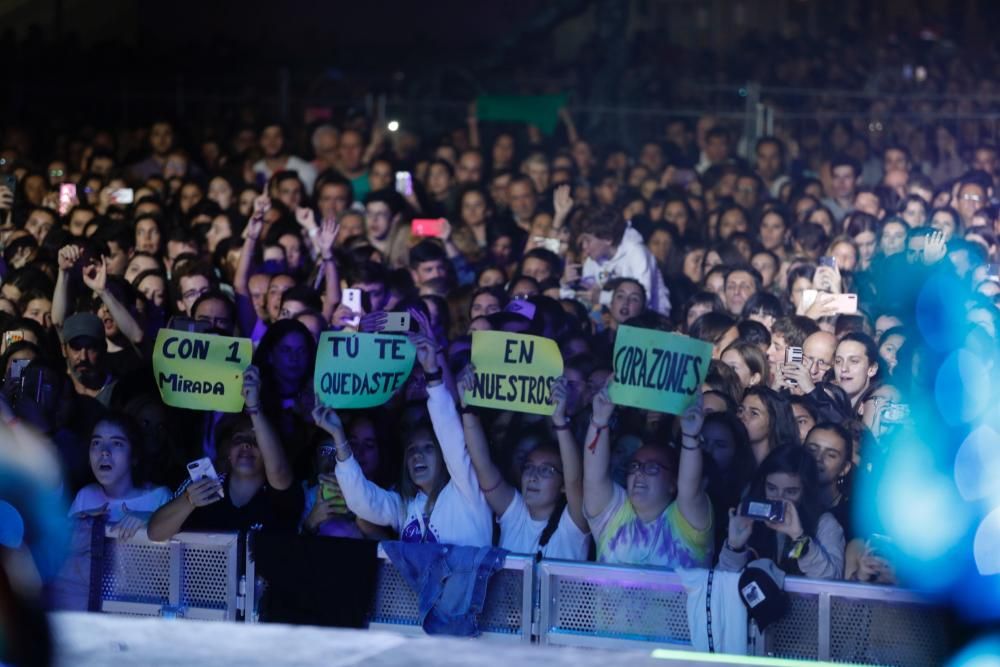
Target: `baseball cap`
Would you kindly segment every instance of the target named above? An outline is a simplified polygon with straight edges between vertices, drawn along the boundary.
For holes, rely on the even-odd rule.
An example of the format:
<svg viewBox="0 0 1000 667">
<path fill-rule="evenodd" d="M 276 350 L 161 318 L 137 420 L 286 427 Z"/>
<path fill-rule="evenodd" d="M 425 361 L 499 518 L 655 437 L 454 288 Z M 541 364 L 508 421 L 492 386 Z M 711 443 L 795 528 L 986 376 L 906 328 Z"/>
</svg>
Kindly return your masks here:
<svg viewBox="0 0 1000 667">
<path fill-rule="evenodd" d="M 739 579 L 738 590 L 751 618 L 755 621 L 760 631 L 764 631 L 769 625 L 779 620 L 786 614 L 789 602 L 787 593 L 783 590 L 785 574 L 771 559 L 758 559 L 748 563 Z"/>
<path fill-rule="evenodd" d="M 104 328 L 102 321 L 95 314 L 87 312 L 73 314 L 67 319 L 63 326 L 63 339 L 67 344 L 77 338 L 88 337 L 103 345 L 105 341 Z"/>
</svg>

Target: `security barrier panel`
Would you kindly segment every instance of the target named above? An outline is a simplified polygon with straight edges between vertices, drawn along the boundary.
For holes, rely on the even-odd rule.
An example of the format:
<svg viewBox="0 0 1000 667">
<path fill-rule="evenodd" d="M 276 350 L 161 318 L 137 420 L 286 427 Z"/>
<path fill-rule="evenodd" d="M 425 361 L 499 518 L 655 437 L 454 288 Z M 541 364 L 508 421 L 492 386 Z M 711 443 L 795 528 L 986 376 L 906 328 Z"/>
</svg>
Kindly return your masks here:
<svg viewBox="0 0 1000 667">
<path fill-rule="evenodd" d="M 492 576 L 480 625 L 484 638 L 530 643 L 603 648 L 648 648 L 652 645 L 690 646 L 685 590 L 677 573 L 665 570 L 546 559 L 536 564 L 531 556 L 509 555 L 503 569 Z M 785 584 L 791 603 L 787 614 L 761 637 L 750 631 L 748 653 L 794 659 L 820 660 L 866 664 L 919 666 L 942 664 L 946 658 L 949 626 L 946 613 L 907 591 L 889 587 L 788 577 Z M 167 542 L 150 542 L 142 532 L 127 541 L 116 541 L 108 530 L 94 570 L 101 573 L 90 585 L 99 587 L 99 609 L 107 613 L 138 615 L 255 622 L 257 605 L 263 587 L 255 579 L 251 552 L 237 533 L 180 533 Z M 420 634 L 418 598 L 380 548 L 381 563 L 369 627 Z"/>
<path fill-rule="evenodd" d="M 896 588 L 835 581 L 787 578 L 785 587 L 790 597 L 790 608 L 787 615 L 766 632 L 765 639 L 766 654 L 784 658 L 814 659 L 861 664 L 924 666 L 932 667 L 943 664 L 947 657 L 949 619 L 944 611 L 927 603 L 911 592 Z"/>
<path fill-rule="evenodd" d="M 495 573 L 490 580 L 483 612 L 480 616 L 479 623 L 483 636 L 496 639 L 531 642 L 533 566 L 534 562 L 531 557 L 511 554 L 507 557 L 502 570 Z M 419 620 L 418 597 L 380 548 L 379 555 L 382 560 L 378 579 L 379 584 L 370 618 L 370 629 L 385 629 L 403 632 L 423 633 Z"/>
<path fill-rule="evenodd" d="M 142 530 L 126 542 L 115 539 L 113 530 L 107 528 L 103 553 L 91 556 L 100 560 L 100 581 L 91 584 L 100 586 L 101 612 L 142 616 L 181 617 L 206 620 L 237 620 L 242 607 L 243 598 L 240 594 L 239 569 L 241 557 L 239 533 L 180 533 L 167 542 L 151 542 Z"/>
</svg>

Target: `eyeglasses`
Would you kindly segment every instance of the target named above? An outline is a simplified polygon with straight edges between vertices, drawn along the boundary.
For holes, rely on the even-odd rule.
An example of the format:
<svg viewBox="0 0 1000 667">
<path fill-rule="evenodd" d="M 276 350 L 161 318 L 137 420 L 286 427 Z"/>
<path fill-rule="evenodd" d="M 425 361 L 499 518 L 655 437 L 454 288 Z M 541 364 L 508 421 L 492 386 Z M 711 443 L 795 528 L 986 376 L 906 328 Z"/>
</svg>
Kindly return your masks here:
<svg viewBox="0 0 1000 667">
<path fill-rule="evenodd" d="M 628 475 L 637 474 L 640 470 L 645 476 L 654 477 L 658 475 L 667 467 L 655 461 L 647 461 L 643 462 L 637 461 L 632 461 L 627 468 Z"/>
<path fill-rule="evenodd" d="M 522 474 L 530 477 L 531 476 L 536 475 L 540 478 L 545 479 L 551 479 L 558 475 L 562 475 L 562 471 L 550 464 L 535 465 L 526 463 L 522 467 Z"/>
<path fill-rule="evenodd" d="M 960 200 L 966 201 L 979 202 L 983 201 L 983 197 L 978 195 L 970 194 L 964 194 L 960 196 Z"/>
</svg>

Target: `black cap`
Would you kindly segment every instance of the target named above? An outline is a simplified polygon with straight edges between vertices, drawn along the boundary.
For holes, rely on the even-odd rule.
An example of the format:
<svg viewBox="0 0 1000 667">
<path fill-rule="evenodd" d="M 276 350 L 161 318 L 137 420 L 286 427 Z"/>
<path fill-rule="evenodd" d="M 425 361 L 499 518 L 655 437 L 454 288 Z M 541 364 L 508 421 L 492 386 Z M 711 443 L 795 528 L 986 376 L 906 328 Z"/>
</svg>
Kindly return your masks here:
<svg viewBox="0 0 1000 667">
<path fill-rule="evenodd" d="M 758 559 L 748 564 L 741 575 L 738 583 L 740 596 L 747 608 L 749 614 L 756 623 L 760 631 L 764 631 L 771 624 L 779 620 L 786 614 L 789 603 L 787 593 L 783 590 L 784 574 L 770 559 Z"/>
</svg>

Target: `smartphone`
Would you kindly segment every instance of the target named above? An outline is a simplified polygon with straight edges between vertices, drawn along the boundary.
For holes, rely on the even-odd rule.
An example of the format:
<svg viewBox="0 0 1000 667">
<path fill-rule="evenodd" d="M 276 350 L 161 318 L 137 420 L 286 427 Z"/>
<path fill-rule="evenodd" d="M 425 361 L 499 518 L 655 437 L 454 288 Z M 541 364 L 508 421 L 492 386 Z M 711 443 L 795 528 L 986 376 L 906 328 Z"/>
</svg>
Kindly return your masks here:
<svg viewBox="0 0 1000 667">
<path fill-rule="evenodd" d="M 870 556 L 887 559 L 893 548 L 893 542 L 891 538 L 887 536 L 873 533 L 866 542 L 866 546 Z"/>
<path fill-rule="evenodd" d="M 207 457 L 203 457 L 187 464 L 187 468 L 190 478 L 194 482 L 207 478 L 218 480 L 219 477 L 211 460 Z M 224 497 L 224 493 L 222 488 L 220 488 L 220 497 Z"/>
<path fill-rule="evenodd" d="M 11 362 L 10 367 L 10 372 L 9 377 L 13 380 L 19 380 L 25 367 L 32 361 L 29 359 L 16 359 Z"/>
<path fill-rule="evenodd" d="M 443 219 L 422 219 L 418 218 L 413 220 L 411 226 L 411 233 L 413 236 L 428 237 L 433 237 L 440 238 L 443 233 Z"/>
<path fill-rule="evenodd" d="M 561 244 L 560 240 L 556 238 L 542 237 L 533 237 L 533 240 L 536 246 L 544 248 L 559 255 Z"/>
<path fill-rule="evenodd" d="M 62 183 L 60 186 L 58 205 L 58 211 L 60 216 L 65 216 L 72 207 L 77 194 L 76 185 L 72 183 Z"/>
<path fill-rule="evenodd" d="M 533 320 L 536 310 L 535 304 L 523 298 L 517 298 L 510 301 L 504 310 L 507 312 L 511 312 L 522 316 L 529 320 Z"/>
<path fill-rule="evenodd" d="M 413 196 L 413 185 L 411 172 L 405 171 L 397 171 L 395 174 L 395 189 L 397 193 L 406 196 Z"/>
<path fill-rule="evenodd" d="M 359 313 L 363 313 L 364 309 L 362 303 L 362 290 L 355 288 L 348 288 L 343 290 L 342 299 L 342 304 L 351 309 L 352 312 Z M 345 322 L 350 326 L 357 327 L 360 322 L 360 316 L 356 316 Z"/>
<path fill-rule="evenodd" d="M 386 312 L 387 320 L 380 330 L 382 333 L 405 333 L 410 331 L 411 315 L 409 312 Z"/>
<path fill-rule="evenodd" d="M 781 501 L 774 501 L 763 499 L 753 499 L 749 498 L 742 501 L 739 511 L 739 515 L 762 521 L 769 521 L 782 524 L 784 516 L 784 503 Z"/>
<path fill-rule="evenodd" d="M 785 348 L 785 364 L 801 364 L 803 359 L 803 347 L 789 346 Z"/>
<path fill-rule="evenodd" d="M 856 314 L 858 310 L 858 298 L 857 294 L 849 293 L 844 294 L 833 294 L 832 304 L 837 314 L 852 315 Z"/>
<path fill-rule="evenodd" d="M 130 188 L 121 188 L 110 191 L 110 203 L 112 204 L 129 205 L 133 203 L 134 197 L 134 190 Z"/>
<path fill-rule="evenodd" d="M 910 409 L 908 404 L 892 402 L 886 405 L 882 410 L 882 421 L 886 423 L 898 424 L 907 420 L 910 414 Z"/>
<path fill-rule="evenodd" d="M 169 321 L 167 325 L 167 329 L 203 334 L 212 333 L 212 323 L 208 322 L 195 320 L 184 316 L 174 316 Z"/>
<path fill-rule="evenodd" d="M 12 330 L 4 333 L 3 336 L 3 346 L 5 350 L 14 343 L 22 341 L 24 337 L 23 331 L 19 330 Z"/>
<path fill-rule="evenodd" d="M 819 266 L 824 266 L 829 267 L 835 269 L 837 268 L 837 262 L 835 256 L 824 256 L 819 258 Z"/>
</svg>

